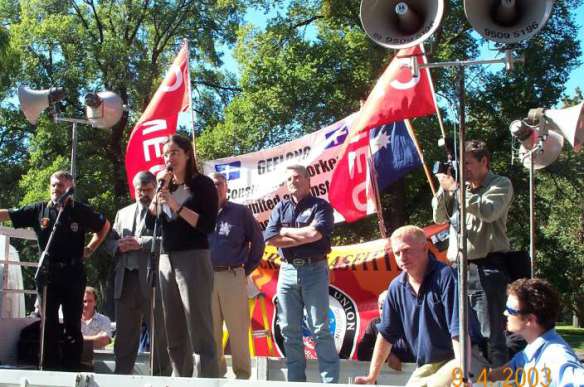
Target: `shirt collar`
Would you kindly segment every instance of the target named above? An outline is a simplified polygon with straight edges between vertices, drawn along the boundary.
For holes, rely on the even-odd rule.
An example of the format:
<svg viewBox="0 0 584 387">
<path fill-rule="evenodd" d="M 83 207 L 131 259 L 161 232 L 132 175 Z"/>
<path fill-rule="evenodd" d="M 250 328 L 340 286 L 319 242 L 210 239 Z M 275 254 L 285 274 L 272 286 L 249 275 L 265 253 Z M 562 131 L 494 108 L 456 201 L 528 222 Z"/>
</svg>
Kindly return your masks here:
<svg viewBox="0 0 584 387">
<path fill-rule="evenodd" d="M 438 261 L 432 253 L 428 252 L 428 259 L 429 259 L 424 276 L 424 283 L 428 277 L 438 268 Z M 405 286 L 408 282 L 407 281 L 407 273 L 403 272 L 402 272 L 398 278 L 401 284 Z"/>
<path fill-rule="evenodd" d="M 488 170 L 488 171 L 480 186 L 476 188 L 478 189 L 489 186 L 490 185 L 492 181 L 496 176 L 491 170 Z"/>
<path fill-rule="evenodd" d="M 556 335 L 555 329 L 552 328 L 540 336 L 531 343 L 530 343 L 524 348 L 523 352 L 527 359 L 527 362 L 531 362 L 544 344 L 551 339 Z"/>
<path fill-rule="evenodd" d="M 290 200 L 290 202 L 293 203 L 294 207 L 299 207 L 297 206 L 305 205 L 305 203 L 310 203 L 310 201 L 314 198 L 311 193 L 304 197 L 299 201 L 296 201 L 291 195 Z"/>
</svg>

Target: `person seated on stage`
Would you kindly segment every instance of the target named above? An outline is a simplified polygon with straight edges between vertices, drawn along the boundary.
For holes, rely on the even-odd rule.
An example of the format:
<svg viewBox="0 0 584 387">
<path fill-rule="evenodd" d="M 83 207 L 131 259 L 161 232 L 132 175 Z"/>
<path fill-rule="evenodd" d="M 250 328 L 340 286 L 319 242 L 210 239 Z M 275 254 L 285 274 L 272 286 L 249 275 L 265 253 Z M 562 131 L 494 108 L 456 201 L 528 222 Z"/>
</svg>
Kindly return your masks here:
<svg viewBox="0 0 584 387">
<path fill-rule="evenodd" d="M 81 319 L 81 329 L 84 341 L 93 342 L 93 349 L 104 349 L 112 340 L 112 331 L 110 319 L 106 316 L 97 312 L 96 313 L 97 293 L 95 288 L 87 286 L 85 289 L 83 300 L 83 309 Z"/>
<path fill-rule="evenodd" d="M 562 386 L 584 386 L 584 367 L 570 346 L 556 332 L 554 328 L 560 312 L 560 299 L 558 293 L 546 280 L 535 279 L 519 279 L 509 285 L 507 290 L 508 294 L 505 313 L 507 320 L 507 327 L 510 332 L 516 333 L 523 337 L 528 343 L 524 350 L 516 354 L 510 362 L 501 367 L 489 371 L 489 379 L 491 381 L 502 380 L 521 380 L 520 385 L 534 385 L 540 383 L 549 387 Z"/>
<path fill-rule="evenodd" d="M 388 291 L 384 290 L 378 297 L 378 309 L 380 317 L 372 319 L 367 326 L 364 334 L 357 346 L 357 357 L 359 361 L 371 361 L 374 347 L 378 332 L 377 326 L 381 321 L 381 316 Z M 402 367 L 401 362 L 415 362 L 415 358 L 408 347 L 404 339 L 400 338 L 394 344 L 386 362 L 387 362 L 388 366 L 395 370 L 401 371 Z"/>
<path fill-rule="evenodd" d="M 460 362 L 460 357 L 457 278 L 454 270 L 436 259 L 429 251 L 424 231 L 417 226 L 403 226 L 394 231 L 385 249 L 392 250 L 398 265 L 403 272 L 390 283 L 384 307 L 368 376 L 360 376 L 355 379 L 356 384 L 372 384 L 376 382 L 383 364 L 391 352 L 398 339 L 403 338 L 414 353 L 417 365 L 408 382 L 408 386 L 429 384 L 436 385 L 450 385 L 454 371 Z"/>
</svg>

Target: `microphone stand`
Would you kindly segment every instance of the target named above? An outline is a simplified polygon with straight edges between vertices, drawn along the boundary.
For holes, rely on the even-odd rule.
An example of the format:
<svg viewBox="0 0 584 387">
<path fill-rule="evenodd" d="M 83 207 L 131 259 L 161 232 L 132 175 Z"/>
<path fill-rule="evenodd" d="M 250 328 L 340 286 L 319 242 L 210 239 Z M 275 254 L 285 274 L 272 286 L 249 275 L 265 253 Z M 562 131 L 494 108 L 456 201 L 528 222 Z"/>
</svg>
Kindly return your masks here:
<svg viewBox="0 0 584 387">
<path fill-rule="evenodd" d="M 155 321 L 155 305 L 157 301 L 157 290 L 158 282 L 157 278 L 158 274 L 159 258 L 162 248 L 162 240 L 160 240 L 158 255 L 156 251 L 156 244 L 159 232 L 161 212 L 157 201 L 156 203 L 156 212 L 150 254 L 150 262 L 147 276 L 147 280 L 150 286 L 151 293 L 150 314 L 150 375 L 154 377 L 154 363 L 155 337 L 156 324 Z M 158 193 L 159 189 L 155 192 Z"/>
<path fill-rule="evenodd" d="M 47 288 L 50 281 L 49 269 L 46 267 L 50 262 L 49 250 L 52 244 L 57 229 L 61 224 L 61 220 L 65 205 L 64 203 L 60 208 L 45 248 L 41 255 L 34 278 L 39 288 L 42 287 L 41 306 L 41 328 L 40 351 L 39 370 L 43 371 L 43 365 L 45 345 L 46 314 L 47 292 Z"/>
</svg>

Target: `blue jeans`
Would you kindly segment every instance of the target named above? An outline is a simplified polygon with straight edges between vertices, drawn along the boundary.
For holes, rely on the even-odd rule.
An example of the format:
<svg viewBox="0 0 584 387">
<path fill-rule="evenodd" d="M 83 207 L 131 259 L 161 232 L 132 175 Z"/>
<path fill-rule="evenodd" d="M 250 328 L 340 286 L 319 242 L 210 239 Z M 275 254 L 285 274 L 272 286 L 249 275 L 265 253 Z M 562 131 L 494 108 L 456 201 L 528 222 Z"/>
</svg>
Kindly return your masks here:
<svg viewBox="0 0 584 387">
<path fill-rule="evenodd" d="M 328 312 L 329 308 L 328 271 L 327 261 L 323 261 L 298 267 L 282 262 L 280 269 L 277 289 L 279 322 L 284 341 L 284 346 L 288 371 L 288 381 L 306 382 L 305 370 L 306 364 L 302 331 L 302 325 L 305 309 L 307 317 L 308 326 L 314 337 L 319 364 L 319 369 L 323 383 L 337 383 L 339 378 L 339 359 L 329 327 Z"/>
</svg>

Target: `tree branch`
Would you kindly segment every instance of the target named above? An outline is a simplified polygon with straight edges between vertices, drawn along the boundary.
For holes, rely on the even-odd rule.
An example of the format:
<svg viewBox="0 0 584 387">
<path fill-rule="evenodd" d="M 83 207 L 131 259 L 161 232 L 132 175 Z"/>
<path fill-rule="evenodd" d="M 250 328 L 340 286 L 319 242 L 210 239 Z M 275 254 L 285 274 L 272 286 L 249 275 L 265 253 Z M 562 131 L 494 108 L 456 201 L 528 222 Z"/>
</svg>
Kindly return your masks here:
<svg viewBox="0 0 584 387">
<path fill-rule="evenodd" d="M 192 82 L 197 85 L 201 85 L 216 89 L 229 91 L 234 92 L 242 92 L 243 90 L 244 89 L 238 87 L 222 86 L 218 84 L 210 82 L 204 81 L 198 81 L 196 80 Z"/>
<path fill-rule="evenodd" d="M 325 18 L 324 17 L 320 15 L 317 15 L 303 21 L 297 23 L 291 26 L 291 28 L 295 29 L 306 26 L 319 19 Z"/>
</svg>

